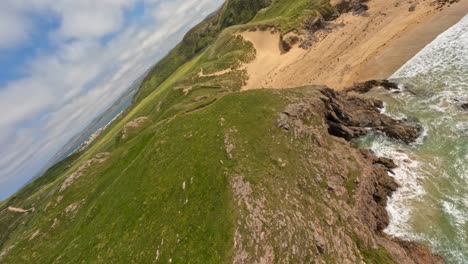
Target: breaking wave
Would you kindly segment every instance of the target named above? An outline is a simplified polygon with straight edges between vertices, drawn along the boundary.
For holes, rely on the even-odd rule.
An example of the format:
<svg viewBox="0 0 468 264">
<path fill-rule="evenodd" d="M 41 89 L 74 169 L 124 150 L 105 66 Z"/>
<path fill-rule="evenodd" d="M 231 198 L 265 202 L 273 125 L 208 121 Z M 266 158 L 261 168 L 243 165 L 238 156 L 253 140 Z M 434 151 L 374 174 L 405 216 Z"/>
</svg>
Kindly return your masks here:
<svg viewBox="0 0 468 264">
<path fill-rule="evenodd" d="M 400 166 L 395 171 L 395 179 L 401 186 L 389 201 L 387 209 L 390 215 L 390 226 L 384 231 L 391 235 L 424 243 L 432 247 L 435 252 L 444 256 L 448 263 L 466 263 L 468 259 L 468 112 L 462 109 L 461 105 L 468 102 L 468 14 L 457 24 L 442 34 L 396 72 L 391 78 L 406 87 L 398 94 L 390 94 L 384 91 L 375 91 L 372 95 L 385 101 L 384 112 L 396 118 L 416 117 L 424 127 L 425 134 L 414 144 L 409 146 L 377 134 L 371 135 L 362 140 L 361 144 L 372 149 L 377 155 L 393 159 Z"/>
</svg>

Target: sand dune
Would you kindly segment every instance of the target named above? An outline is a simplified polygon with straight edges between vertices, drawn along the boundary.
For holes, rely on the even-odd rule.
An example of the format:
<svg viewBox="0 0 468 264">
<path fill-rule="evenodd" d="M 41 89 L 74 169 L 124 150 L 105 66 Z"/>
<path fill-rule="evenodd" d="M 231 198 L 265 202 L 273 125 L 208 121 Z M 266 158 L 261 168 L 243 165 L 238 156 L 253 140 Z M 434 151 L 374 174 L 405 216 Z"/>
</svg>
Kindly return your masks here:
<svg viewBox="0 0 468 264">
<path fill-rule="evenodd" d="M 364 81 L 370 79 L 378 79 L 387 78 L 426 45 L 460 19 L 468 12 L 468 0 L 463 0 L 443 10 L 437 10 L 433 2 L 428 0 L 418 1 L 396 0 L 392 1 L 372 0 L 369 3 L 369 11 L 364 15 L 344 14 L 330 24 L 331 32 L 316 32 L 318 40 L 308 51 L 295 47 L 283 55 L 280 48 L 280 35 L 269 32 L 244 32 L 242 36 L 253 43 L 257 51 L 257 56 L 255 60 L 245 66 L 249 74 L 250 78 L 243 90 L 259 88 L 288 88 L 314 84 L 323 84 L 339 89 L 350 86 L 355 82 Z"/>
</svg>

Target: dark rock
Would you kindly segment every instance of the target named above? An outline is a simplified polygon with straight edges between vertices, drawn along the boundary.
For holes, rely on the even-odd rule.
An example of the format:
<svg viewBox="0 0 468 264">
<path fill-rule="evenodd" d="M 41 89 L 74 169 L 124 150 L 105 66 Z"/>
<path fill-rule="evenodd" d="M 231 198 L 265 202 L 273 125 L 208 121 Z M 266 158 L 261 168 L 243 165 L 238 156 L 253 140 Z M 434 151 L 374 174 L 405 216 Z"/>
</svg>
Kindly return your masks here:
<svg viewBox="0 0 468 264">
<path fill-rule="evenodd" d="M 395 139 L 400 140 L 408 144 L 416 141 L 422 133 L 423 129 L 421 126 L 412 126 L 400 124 L 394 124 L 396 125 L 391 125 L 382 127 L 377 129 L 383 132 L 389 137 Z"/>
<path fill-rule="evenodd" d="M 416 4 L 413 4 L 409 7 L 408 11 L 410 12 L 414 12 L 416 9 Z"/>
<path fill-rule="evenodd" d="M 324 23 L 324 19 L 322 17 L 318 16 L 311 16 L 304 22 L 304 26 L 308 31 L 313 33 L 314 32 L 322 28 L 323 28 Z"/>
<path fill-rule="evenodd" d="M 301 41 L 300 37 L 296 34 L 292 32 L 289 33 L 283 36 L 282 34 L 280 41 L 282 52 L 287 52 L 295 45 Z"/>
<path fill-rule="evenodd" d="M 394 169 L 398 167 L 394 162 L 393 160 L 386 158 L 380 157 L 373 163 L 383 165 L 385 168 L 390 169 Z"/>
<path fill-rule="evenodd" d="M 446 5 L 450 5 L 458 2 L 461 0 L 436 0 L 437 8 L 441 9 Z"/>
<path fill-rule="evenodd" d="M 464 110 L 468 110 L 468 103 L 465 103 L 461 105 L 461 108 Z"/>
<path fill-rule="evenodd" d="M 356 137 L 353 131 L 345 126 L 341 125 L 342 124 L 335 123 L 331 121 L 327 121 L 327 123 L 329 127 L 329 133 L 334 136 L 344 138 L 347 140 L 350 140 Z"/>
<path fill-rule="evenodd" d="M 335 9 L 339 14 L 352 12 L 353 14 L 358 15 L 364 14 L 369 8 L 368 8 L 367 4 L 368 0 L 341 0 L 343 1 L 339 1 L 335 6 Z"/>
<path fill-rule="evenodd" d="M 319 90 L 326 97 L 321 99 L 325 105 L 325 118 L 329 128 L 329 133 L 335 136 L 350 140 L 354 138 L 368 134 L 371 131 L 379 131 L 385 133 L 388 137 L 402 141 L 406 143 L 412 143 L 420 136 L 423 129 L 417 124 L 417 120 L 396 120 L 388 116 L 381 114 L 380 110 L 383 105 L 381 101 L 370 99 L 366 99 L 359 97 L 350 95 L 345 92 L 337 92 L 327 88 Z M 363 83 L 363 86 L 357 86 L 359 91 L 364 90 L 368 90 L 368 85 Z M 393 87 L 394 83 L 380 82 L 389 87 Z"/>
<path fill-rule="evenodd" d="M 345 91 L 350 92 L 355 92 L 363 94 L 363 93 L 367 93 L 373 89 L 379 87 L 381 87 L 387 90 L 392 91 L 398 91 L 399 89 L 398 84 L 390 81 L 388 80 L 371 80 L 361 83 L 357 83 L 352 86 L 352 87 L 345 89 Z"/>
</svg>

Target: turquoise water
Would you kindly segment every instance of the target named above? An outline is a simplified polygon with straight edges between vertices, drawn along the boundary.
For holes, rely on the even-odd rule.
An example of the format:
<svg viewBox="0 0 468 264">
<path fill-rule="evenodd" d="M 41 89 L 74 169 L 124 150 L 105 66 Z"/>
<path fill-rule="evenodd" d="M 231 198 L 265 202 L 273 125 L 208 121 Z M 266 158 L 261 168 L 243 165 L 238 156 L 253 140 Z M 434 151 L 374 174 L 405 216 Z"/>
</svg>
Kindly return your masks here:
<svg viewBox="0 0 468 264">
<path fill-rule="evenodd" d="M 395 73 L 391 78 L 401 84 L 402 93 L 391 93 L 380 90 L 373 91 L 371 96 L 381 99 L 386 103 L 385 113 L 397 118 L 416 117 L 425 128 L 424 135 L 414 144 L 409 146 L 389 139 L 379 134 L 369 136 L 361 140 L 361 144 L 372 149 L 379 155 L 394 159 L 400 167 L 395 171 L 395 177 L 401 187 L 391 199 L 387 208 L 390 214 L 391 222 L 385 232 L 391 235 L 424 243 L 430 246 L 433 251 L 443 256 L 450 263 L 468 263 L 468 112 L 460 107 L 463 102 L 468 104 L 468 15 L 457 24 L 441 35 Z"/>
</svg>

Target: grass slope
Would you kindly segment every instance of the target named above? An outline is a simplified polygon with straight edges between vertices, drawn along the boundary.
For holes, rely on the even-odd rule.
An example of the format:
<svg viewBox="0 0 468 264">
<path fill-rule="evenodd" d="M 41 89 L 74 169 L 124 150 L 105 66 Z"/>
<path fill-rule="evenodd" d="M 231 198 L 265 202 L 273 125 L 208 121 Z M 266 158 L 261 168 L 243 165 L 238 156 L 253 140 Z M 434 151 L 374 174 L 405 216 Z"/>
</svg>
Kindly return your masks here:
<svg viewBox="0 0 468 264">
<path fill-rule="evenodd" d="M 276 117 L 275 107 L 278 103 L 273 94 L 262 92 L 250 92 L 225 97 L 209 107 L 187 114 L 178 116 L 162 125 L 152 127 L 131 140 L 115 148 L 109 161 L 94 167 L 64 192 L 57 191 L 47 198 L 52 203 L 42 204 L 37 209 L 37 213 L 15 232 L 12 241 L 15 246 L 3 260 L 6 263 L 50 263 L 56 261 L 63 263 L 126 263 L 132 261 L 139 263 L 151 263 L 159 253 L 159 260 L 166 263 L 171 259 L 176 263 L 183 263 L 189 260 L 193 263 L 219 263 L 230 262 L 234 219 L 228 178 L 225 172 L 230 169 L 224 149 L 224 129 L 220 124 L 220 117 L 224 118 L 243 131 L 256 124 L 257 129 L 269 131 Z M 78 210 L 67 212 L 67 207 L 79 203 Z M 254 133 L 245 137 L 250 139 Z"/>
</svg>

